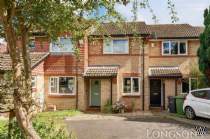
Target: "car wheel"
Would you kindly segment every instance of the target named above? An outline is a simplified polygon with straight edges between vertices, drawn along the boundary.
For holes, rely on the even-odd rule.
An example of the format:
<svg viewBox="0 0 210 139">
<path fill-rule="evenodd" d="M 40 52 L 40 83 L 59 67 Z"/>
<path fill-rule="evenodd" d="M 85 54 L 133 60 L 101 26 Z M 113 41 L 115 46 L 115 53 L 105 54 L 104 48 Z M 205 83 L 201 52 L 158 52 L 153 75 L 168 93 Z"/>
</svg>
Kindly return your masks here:
<svg viewBox="0 0 210 139">
<path fill-rule="evenodd" d="M 190 107 L 189 106 L 185 108 L 185 114 L 188 119 L 194 119 L 196 116 L 194 110 Z"/>
</svg>

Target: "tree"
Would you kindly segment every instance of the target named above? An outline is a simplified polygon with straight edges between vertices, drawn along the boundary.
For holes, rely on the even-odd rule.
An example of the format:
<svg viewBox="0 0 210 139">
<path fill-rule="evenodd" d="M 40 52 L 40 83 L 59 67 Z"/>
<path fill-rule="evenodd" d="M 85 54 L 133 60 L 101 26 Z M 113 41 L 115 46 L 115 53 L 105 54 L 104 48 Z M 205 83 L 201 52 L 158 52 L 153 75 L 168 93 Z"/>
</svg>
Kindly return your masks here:
<svg viewBox="0 0 210 139">
<path fill-rule="evenodd" d="M 72 37 L 76 42 L 84 36 L 90 30 L 93 25 L 97 26 L 100 21 L 107 21 L 109 20 L 116 21 L 121 19 L 121 16 L 116 12 L 114 7 L 116 3 L 122 4 L 126 4 L 129 2 L 126 0 L 115 0 L 111 1 L 107 0 L 0 0 L 0 35 L 6 38 L 7 44 L 8 42 L 9 52 L 12 62 L 12 87 L 14 88 L 13 97 L 14 110 L 16 118 L 20 127 L 26 138 L 31 139 L 38 139 L 40 138 L 34 129 L 32 125 L 31 120 L 34 114 L 33 108 L 34 102 L 32 98 L 31 81 L 31 68 L 30 57 L 28 48 L 29 40 L 31 32 L 45 32 L 51 39 L 56 40 L 57 36 L 61 33 L 66 32 L 70 32 Z M 134 14 L 138 14 L 136 13 L 137 8 L 135 5 L 141 6 L 142 5 L 147 5 L 144 7 L 149 7 L 147 2 L 150 0 L 143 0 L 138 2 L 136 0 L 134 3 Z M 97 14 L 97 10 L 100 8 L 107 9 L 104 15 Z M 168 2 L 169 8 L 174 9 L 174 5 Z M 173 11 L 170 11 L 172 15 L 177 14 Z M 169 2 L 170 0 L 166 0 Z"/>
<path fill-rule="evenodd" d="M 3 30 L 1 34 L 5 37 L 8 44 L 9 52 L 12 62 L 12 76 L 13 80 L 12 84 L 14 88 L 13 99 L 15 115 L 19 125 L 26 138 L 31 139 L 39 139 L 39 136 L 33 128 L 31 120 L 34 114 L 33 108 L 34 102 L 32 98 L 31 81 L 31 66 L 29 53 L 28 48 L 30 33 L 38 31 L 45 32 L 50 38 L 55 39 L 61 33 L 68 31 L 75 39 L 79 39 L 84 35 L 86 30 L 92 25 L 94 21 L 98 21 L 107 16 L 100 17 L 95 15 L 93 19 L 86 20 L 84 17 L 88 15 L 94 14 L 99 7 L 104 7 L 109 15 L 109 17 L 118 17 L 114 9 L 114 2 L 110 2 L 106 0 L 95 1 L 93 0 L 82 1 L 60 0 L 0 0 L 0 25 Z"/>
<path fill-rule="evenodd" d="M 204 31 L 200 36 L 200 46 L 198 50 L 199 64 L 199 68 L 202 73 L 206 75 L 209 81 L 210 81 L 210 69 L 209 71 L 210 67 L 210 9 L 205 9 L 204 14 L 204 23 L 205 27 Z"/>
</svg>

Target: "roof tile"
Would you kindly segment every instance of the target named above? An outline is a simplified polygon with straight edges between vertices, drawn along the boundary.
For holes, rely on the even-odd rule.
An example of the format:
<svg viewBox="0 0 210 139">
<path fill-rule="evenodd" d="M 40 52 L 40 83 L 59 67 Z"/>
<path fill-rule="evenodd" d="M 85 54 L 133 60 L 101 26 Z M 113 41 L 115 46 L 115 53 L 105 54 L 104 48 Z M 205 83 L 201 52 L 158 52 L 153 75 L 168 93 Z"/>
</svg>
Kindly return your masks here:
<svg viewBox="0 0 210 139">
<path fill-rule="evenodd" d="M 0 70 L 11 70 L 11 59 L 9 55 L 10 54 L 0 54 Z M 32 68 L 41 61 L 48 56 L 49 53 L 33 52 L 34 53 L 30 53 L 31 61 L 31 66 Z"/>
<path fill-rule="evenodd" d="M 88 67 L 86 68 L 84 73 L 84 77 L 110 77 L 117 76 L 118 71 L 118 67 L 116 66 L 96 66 L 92 67 Z"/>
<path fill-rule="evenodd" d="M 182 75 L 178 67 L 151 67 L 153 68 L 149 68 L 149 76 L 152 77 L 182 77 Z"/>
</svg>

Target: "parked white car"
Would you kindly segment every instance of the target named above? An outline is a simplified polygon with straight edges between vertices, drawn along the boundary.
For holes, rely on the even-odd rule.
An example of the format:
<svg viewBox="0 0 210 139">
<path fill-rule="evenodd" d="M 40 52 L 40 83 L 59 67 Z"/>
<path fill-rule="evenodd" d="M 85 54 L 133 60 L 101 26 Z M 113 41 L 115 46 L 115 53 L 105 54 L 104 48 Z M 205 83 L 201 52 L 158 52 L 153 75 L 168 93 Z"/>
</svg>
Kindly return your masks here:
<svg viewBox="0 0 210 139">
<path fill-rule="evenodd" d="M 183 109 L 187 118 L 189 119 L 193 119 L 197 116 L 199 117 L 210 118 L 210 88 L 207 88 L 203 89 L 199 89 L 190 91 L 188 95 L 186 97 L 184 101 Z"/>
</svg>

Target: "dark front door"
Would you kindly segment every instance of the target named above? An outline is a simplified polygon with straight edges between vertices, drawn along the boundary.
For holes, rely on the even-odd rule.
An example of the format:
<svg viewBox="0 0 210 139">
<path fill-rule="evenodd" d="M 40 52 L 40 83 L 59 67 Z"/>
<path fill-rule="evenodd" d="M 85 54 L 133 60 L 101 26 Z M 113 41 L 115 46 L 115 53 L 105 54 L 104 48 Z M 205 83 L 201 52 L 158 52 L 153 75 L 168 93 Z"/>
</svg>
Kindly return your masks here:
<svg viewBox="0 0 210 139">
<path fill-rule="evenodd" d="M 150 82 L 150 106 L 153 107 L 160 107 L 161 105 L 161 80 L 159 79 L 151 79 Z"/>
</svg>

